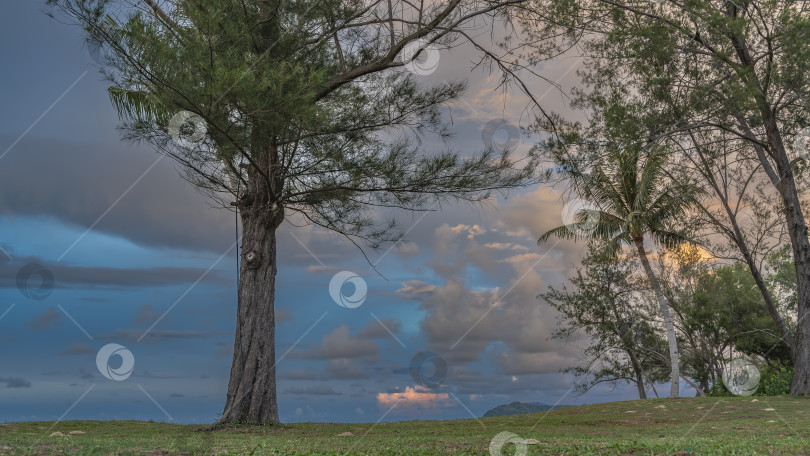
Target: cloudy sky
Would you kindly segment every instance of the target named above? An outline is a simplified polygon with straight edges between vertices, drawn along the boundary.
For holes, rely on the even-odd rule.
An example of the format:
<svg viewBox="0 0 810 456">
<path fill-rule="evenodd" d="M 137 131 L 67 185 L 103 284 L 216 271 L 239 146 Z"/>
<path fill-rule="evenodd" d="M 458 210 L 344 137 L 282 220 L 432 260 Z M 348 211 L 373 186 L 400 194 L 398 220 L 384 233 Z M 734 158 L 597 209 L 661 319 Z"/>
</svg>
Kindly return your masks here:
<svg viewBox="0 0 810 456">
<path fill-rule="evenodd" d="M 175 164 L 146 147 L 120 141 L 116 116 L 106 97 L 105 86 L 78 30 L 45 17 L 43 0 L 6 1 L 0 23 L 0 107 L 0 421 L 72 419 L 155 419 L 188 423 L 211 422 L 222 412 L 232 349 L 236 302 L 235 220 L 232 212 L 214 208 L 178 175 Z M 280 248 L 276 299 L 279 408 L 282 421 L 362 421 L 465 418 L 512 401 L 576 404 L 635 398 L 632 389 L 599 388 L 579 398 L 568 394 L 573 380 L 558 371 L 579 361 L 582 344 L 549 340 L 557 317 L 535 297 L 549 285 L 562 284 L 584 248 L 572 243 L 534 244 L 540 233 L 561 223 L 565 199 L 555 190 L 541 185 L 499 196 L 486 206 L 448 205 L 435 212 L 397 215 L 403 227 L 410 227 L 407 242 L 370 252 L 376 273 L 353 244 L 325 231 L 284 224 L 278 233 Z M 452 106 L 456 150 L 483 150 L 482 132 L 491 120 L 524 126 L 528 120 L 519 97 L 503 98 L 485 73 L 470 72 L 470 57 L 463 48 L 441 53 L 436 71 L 423 79 L 427 85 L 463 78 L 471 83 L 465 98 Z M 359 308 L 340 307 L 330 295 L 330 280 L 340 271 L 351 271 L 367 283 L 367 296 Z M 133 355 L 134 367 L 128 379 L 115 381 L 122 358 L 113 355 L 105 373 L 96 363 L 100 348 L 116 343 Z M 568 87 L 575 83 L 576 58 L 570 58 L 538 69 Z M 552 109 L 562 109 L 564 96 L 539 80 L 533 88 Z M 427 361 L 421 383 L 409 374 L 409 367 L 422 351 L 433 353 L 438 362 Z M 518 150 L 529 148 L 532 138 L 519 137 Z M 493 140 L 506 142 L 508 132 L 499 129 Z M 430 371 L 438 365 L 447 367 L 446 375 Z"/>
</svg>

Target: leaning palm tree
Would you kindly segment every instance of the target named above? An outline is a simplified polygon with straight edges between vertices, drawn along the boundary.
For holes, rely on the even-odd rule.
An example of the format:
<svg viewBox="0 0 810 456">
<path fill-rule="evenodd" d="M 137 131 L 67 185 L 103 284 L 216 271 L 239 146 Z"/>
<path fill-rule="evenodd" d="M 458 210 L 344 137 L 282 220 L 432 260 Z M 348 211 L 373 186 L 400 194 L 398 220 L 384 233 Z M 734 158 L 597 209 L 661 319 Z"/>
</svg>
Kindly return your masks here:
<svg viewBox="0 0 810 456">
<path fill-rule="evenodd" d="M 547 241 L 551 236 L 576 240 L 591 238 L 607 241 L 608 247 L 615 253 L 624 245 L 634 246 L 638 250 L 639 258 L 657 298 L 667 332 L 672 372 L 670 398 L 679 397 L 679 355 L 676 335 L 667 299 L 648 259 L 644 243 L 646 236 L 656 244 L 670 249 L 691 241 L 680 232 L 671 228 L 684 215 L 695 199 L 696 189 L 673 183 L 665 176 L 665 168 L 668 155 L 664 149 L 656 149 L 644 154 L 637 148 L 614 148 L 606 155 L 596 160 L 588 173 L 577 172 L 575 168 L 564 168 L 564 172 L 571 180 L 578 195 L 591 203 L 593 207 L 577 211 L 574 222 L 548 231 L 539 238 L 538 244 Z"/>
</svg>

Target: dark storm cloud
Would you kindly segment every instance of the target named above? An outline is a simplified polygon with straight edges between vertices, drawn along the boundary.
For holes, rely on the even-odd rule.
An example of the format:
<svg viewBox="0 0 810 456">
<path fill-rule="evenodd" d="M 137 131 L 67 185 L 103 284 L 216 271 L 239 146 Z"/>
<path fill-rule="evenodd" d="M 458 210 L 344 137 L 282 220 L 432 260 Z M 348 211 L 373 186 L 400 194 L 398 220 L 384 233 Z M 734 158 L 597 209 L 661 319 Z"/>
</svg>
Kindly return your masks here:
<svg viewBox="0 0 810 456">
<path fill-rule="evenodd" d="M 54 276 L 54 288 L 85 289 L 127 287 L 150 287 L 192 283 L 196 281 L 205 273 L 206 269 L 196 268 L 161 267 L 149 268 L 122 268 L 91 266 L 73 266 L 65 264 L 50 262 L 37 258 L 30 257 L 24 259 L 16 257 L 14 262 L 0 260 L 0 288 L 18 288 L 18 273 L 26 264 L 37 263 L 42 265 Z M 223 284 L 233 284 L 233 278 L 225 276 L 217 270 L 211 270 L 205 277 L 205 281 Z"/>
<path fill-rule="evenodd" d="M 50 216 L 85 230 L 109 210 L 95 227 L 95 231 L 120 236 L 142 245 L 193 249 L 223 253 L 233 241 L 233 214 L 225 210 L 212 209 L 205 198 L 183 181 L 170 158 L 164 158 L 148 173 L 116 204 L 118 200 L 160 156 L 144 146 L 137 147 L 121 142 L 94 143 L 45 140 L 26 137 L 5 156 L 0 167 L 0 212 L 9 216 Z M 10 144 L 14 139 L 5 137 L 1 143 Z M 54 252 L 55 257 L 63 252 Z"/>
</svg>

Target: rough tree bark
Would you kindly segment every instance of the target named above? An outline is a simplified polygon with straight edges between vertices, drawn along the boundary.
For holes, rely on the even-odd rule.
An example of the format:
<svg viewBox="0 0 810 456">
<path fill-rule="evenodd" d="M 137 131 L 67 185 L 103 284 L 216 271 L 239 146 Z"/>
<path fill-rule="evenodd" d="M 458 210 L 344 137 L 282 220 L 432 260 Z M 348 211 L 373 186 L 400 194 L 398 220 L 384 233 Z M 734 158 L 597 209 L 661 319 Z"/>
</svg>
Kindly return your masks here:
<svg viewBox="0 0 810 456">
<path fill-rule="evenodd" d="M 760 158 L 771 180 L 781 194 L 788 232 L 791 242 L 797 286 L 797 331 L 793 360 L 795 369 L 790 394 L 806 396 L 810 395 L 810 323 L 807 319 L 810 308 L 810 242 L 808 238 L 808 227 L 803 213 L 793 170 L 793 162 L 789 159 L 782 139 L 782 135 L 769 103 L 763 98 L 758 98 L 771 156 L 776 166 L 775 171 L 770 166 L 766 159 Z M 759 87 L 754 81 L 752 85 Z"/>
<path fill-rule="evenodd" d="M 238 294 L 238 306 L 233 359 L 225 409 L 219 422 L 231 422 L 235 421 L 269 423 L 279 421 L 277 403 L 274 332 L 275 328 L 274 306 L 275 280 L 277 269 L 276 231 L 284 218 L 284 211 L 276 202 L 274 189 L 280 187 L 280 183 L 269 179 L 254 168 L 248 171 L 248 183 L 245 193 L 236 204 L 240 211 L 242 230 L 242 241 L 241 270 Z M 261 169 L 273 169 L 266 163 L 274 161 L 274 154 L 270 153 L 259 164 Z"/>
<path fill-rule="evenodd" d="M 786 190 L 783 195 L 789 235 L 790 235 L 793 252 L 797 283 L 798 319 L 794 363 L 795 369 L 790 394 L 806 396 L 810 395 L 810 330 L 807 319 L 810 308 L 810 242 L 808 242 L 808 228 L 802 211 L 791 170 L 787 169 L 784 173 L 780 169 L 780 175 L 784 175 L 783 184 Z"/>
<path fill-rule="evenodd" d="M 680 379 L 679 362 L 679 355 L 676 335 L 673 322 L 668 304 L 659 281 L 655 275 L 647 257 L 643 242 L 643 239 L 633 239 L 639 253 L 640 260 L 653 288 L 658 301 L 661 313 L 665 323 L 669 348 L 671 368 L 672 369 L 671 378 L 670 398 L 679 398 L 679 383 Z"/>
</svg>

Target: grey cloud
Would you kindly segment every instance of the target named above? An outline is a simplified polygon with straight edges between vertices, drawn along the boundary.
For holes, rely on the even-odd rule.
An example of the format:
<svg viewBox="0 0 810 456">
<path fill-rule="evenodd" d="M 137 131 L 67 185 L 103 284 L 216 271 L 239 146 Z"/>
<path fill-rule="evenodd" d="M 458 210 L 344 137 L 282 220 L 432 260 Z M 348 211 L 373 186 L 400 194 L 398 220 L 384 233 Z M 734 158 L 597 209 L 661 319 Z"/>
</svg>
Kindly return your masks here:
<svg viewBox="0 0 810 456">
<path fill-rule="evenodd" d="M 401 298 L 417 301 L 425 316 L 420 323 L 421 333 L 426 339 L 426 348 L 444 358 L 448 364 L 454 384 L 468 392 L 486 391 L 496 380 L 492 375 L 459 375 L 459 370 L 476 361 L 495 364 L 501 382 L 506 374 L 510 384 L 512 375 L 531 375 L 552 373 L 577 362 L 578 349 L 561 341 L 549 339 L 556 324 L 557 313 L 536 299 L 536 295 L 548 285 L 548 262 L 534 243 L 534 236 L 558 225 L 556 221 L 538 215 L 552 211 L 559 195 L 546 188 L 513 198 L 498 217 L 488 217 L 475 224 L 442 225 L 434 230 L 432 253 L 434 258 L 427 264 L 444 280 L 439 285 L 417 280 L 405 281 L 396 293 Z M 474 287 L 465 280 L 470 266 L 487 273 L 488 286 Z M 580 250 L 564 245 L 559 252 L 555 249 L 555 255 L 573 260 Z M 562 278 L 569 272 L 567 266 L 552 268 Z M 522 384 L 510 388 L 525 388 Z"/>
<path fill-rule="evenodd" d="M 60 326 L 62 322 L 62 315 L 53 308 L 49 308 L 44 312 L 36 317 L 28 323 L 28 328 L 35 330 L 46 330 Z"/>
<path fill-rule="evenodd" d="M 308 369 L 292 369 L 290 370 L 284 370 L 279 373 L 279 377 L 283 379 L 294 380 L 314 380 L 318 378 L 318 377 L 315 371 Z"/>
<path fill-rule="evenodd" d="M 372 340 L 360 338 L 350 334 L 348 325 L 343 324 L 330 333 L 323 336 L 321 344 L 314 344 L 307 348 L 301 349 L 294 352 L 296 356 L 310 359 L 323 360 L 342 358 L 376 357 L 380 352 L 379 346 Z"/>
<path fill-rule="evenodd" d="M 502 352 L 498 357 L 498 363 L 501 367 L 504 374 L 511 375 L 555 373 L 574 364 L 576 359 L 573 354 L 553 352 L 551 351 L 528 353 L 513 352 Z"/>
<path fill-rule="evenodd" d="M 404 299 L 417 300 L 425 299 L 433 294 L 436 290 L 436 286 L 420 280 L 410 280 L 412 281 L 401 282 L 402 287 L 396 290 L 396 294 Z"/>
<path fill-rule="evenodd" d="M 42 215 L 51 216 L 82 229 L 91 226 L 157 159 L 158 155 L 147 147 L 109 140 L 105 143 L 72 143 L 65 141 L 42 140 L 26 137 L 4 159 L 4 164 L 0 169 L 0 213 L 36 216 Z M 123 237 L 144 245 L 174 247 L 223 252 L 232 241 L 233 220 L 227 211 L 211 209 L 206 199 L 184 182 L 170 159 L 164 158 L 97 224 L 94 230 Z M 3 138 L 3 143 L 10 144 L 14 139 Z"/>
<path fill-rule="evenodd" d="M 291 322 L 293 321 L 292 314 L 291 310 L 287 308 L 276 308 L 275 311 L 275 321 L 276 325 L 284 323 Z"/>
<path fill-rule="evenodd" d="M 95 355 L 98 351 L 97 349 L 91 346 L 84 344 L 79 343 L 67 347 L 59 352 L 59 355 L 67 356 L 72 355 L 86 355 L 91 354 Z"/>
<path fill-rule="evenodd" d="M 324 379 L 367 379 L 371 377 L 371 373 L 364 368 L 355 360 L 346 358 L 340 358 L 336 359 L 330 360 L 324 372 Z"/>
<path fill-rule="evenodd" d="M 79 368 L 79 378 L 82 379 L 90 379 L 94 378 L 95 374 L 91 371 L 87 371 L 83 368 Z"/>
<path fill-rule="evenodd" d="M 420 309 L 426 311 L 426 316 L 420 324 L 423 335 L 427 337 L 427 348 L 437 353 L 449 362 L 474 362 L 489 344 L 499 339 L 506 330 L 501 320 L 494 318 L 500 310 L 493 308 L 497 296 L 491 291 L 475 291 L 468 289 L 462 281 L 457 279 L 449 279 L 444 285 L 438 286 L 431 296 L 420 302 Z"/>
<path fill-rule="evenodd" d="M 471 290 L 460 280 L 453 279 L 438 287 L 433 295 L 421 302 L 420 308 L 426 311 L 426 316 L 421 323 L 422 332 L 427 338 L 427 348 L 436 352 L 450 364 L 465 363 L 478 360 L 494 342 L 502 342 L 507 349 L 492 360 L 507 374 L 556 372 L 576 361 L 577 349 L 562 341 L 549 339 L 556 324 L 556 312 L 536 300 L 535 295 L 542 285 L 542 278 L 537 272 L 527 271 L 503 286 L 510 292 L 504 296 L 500 292 Z"/>
<path fill-rule="evenodd" d="M 402 325 L 400 321 L 393 318 L 382 320 L 382 324 L 375 320 L 370 322 L 357 333 L 357 338 L 368 339 L 385 339 L 391 337 L 390 331 L 396 335 L 400 330 Z"/>
<path fill-rule="evenodd" d="M 155 311 L 152 305 L 146 304 L 140 307 L 136 315 L 133 320 L 133 324 L 137 325 L 145 323 L 152 323 L 158 319 L 159 315 Z"/>
<path fill-rule="evenodd" d="M 100 288 L 149 287 L 179 284 L 192 283 L 199 279 L 208 268 L 184 268 L 168 267 L 146 268 L 127 268 L 72 266 L 61 264 L 55 264 L 36 258 L 15 258 L 15 262 L 0 263 L 0 288 L 17 288 L 17 273 L 26 263 L 40 263 L 54 275 L 54 288 L 91 289 Z M 224 275 L 218 271 L 212 270 L 205 276 L 205 281 L 226 284 L 233 284 L 235 279 Z"/>
<path fill-rule="evenodd" d="M 342 393 L 335 391 L 331 386 L 327 385 L 315 385 L 302 388 L 293 386 L 283 391 L 283 394 L 298 395 L 342 395 Z"/>
<path fill-rule="evenodd" d="M 234 350 L 234 342 L 220 342 L 215 343 L 219 347 L 216 352 L 218 355 L 233 356 Z"/>
<path fill-rule="evenodd" d="M 232 335 L 227 332 L 203 331 L 153 330 L 148 332 L 144 337 L 145 330 L 139 329 L 118 329 L 118 330 L 98 336 L 98 339 L 107 339 L 124 340 L 132 342 L 137 342 L 143 336 L 140 342 L 147 343 L 158 343 L 163 342 L 169 339 L 188 339 L 203 338 L 224 335 Z"/>
<path fill-rule="evenodd" d="M 158 379 L 172 379 L 181 378 L 182 376 L 177 374 L 171 373 L 164 373 L 162 372 L 154 373 L 148 370 L 144 369 L 137 375 L 140 377 Z"/>
<path fill-rule="evenodd" d="M 514 239 L 528 240 L 533 244 L 539 237 L 546 232 L 563 224 L 562 214 L 566 197 L 548 186 L 540 186 L 530 193 L 522 195 L 516 195 L 502 210 L 502 216 L 499 221 L 503 231 L 518 234 Z M 582 245 L 572 241 L 562 241 L 558 239 L 552 239 L 539 246 L 533 245 L 530 251 L 547 255 L 546 259 L 539 266 L 556 270 L 556 279 L 560 281 L 572 273 L 574 266 L 578 263 L 583 251 Z"/>
<path fill-rule="evenodd" d="M 0 383 L 5 383 L 7 388 L 31 388 L 31 382 L 19 377 L 0 377 Z"/>
</svg>

